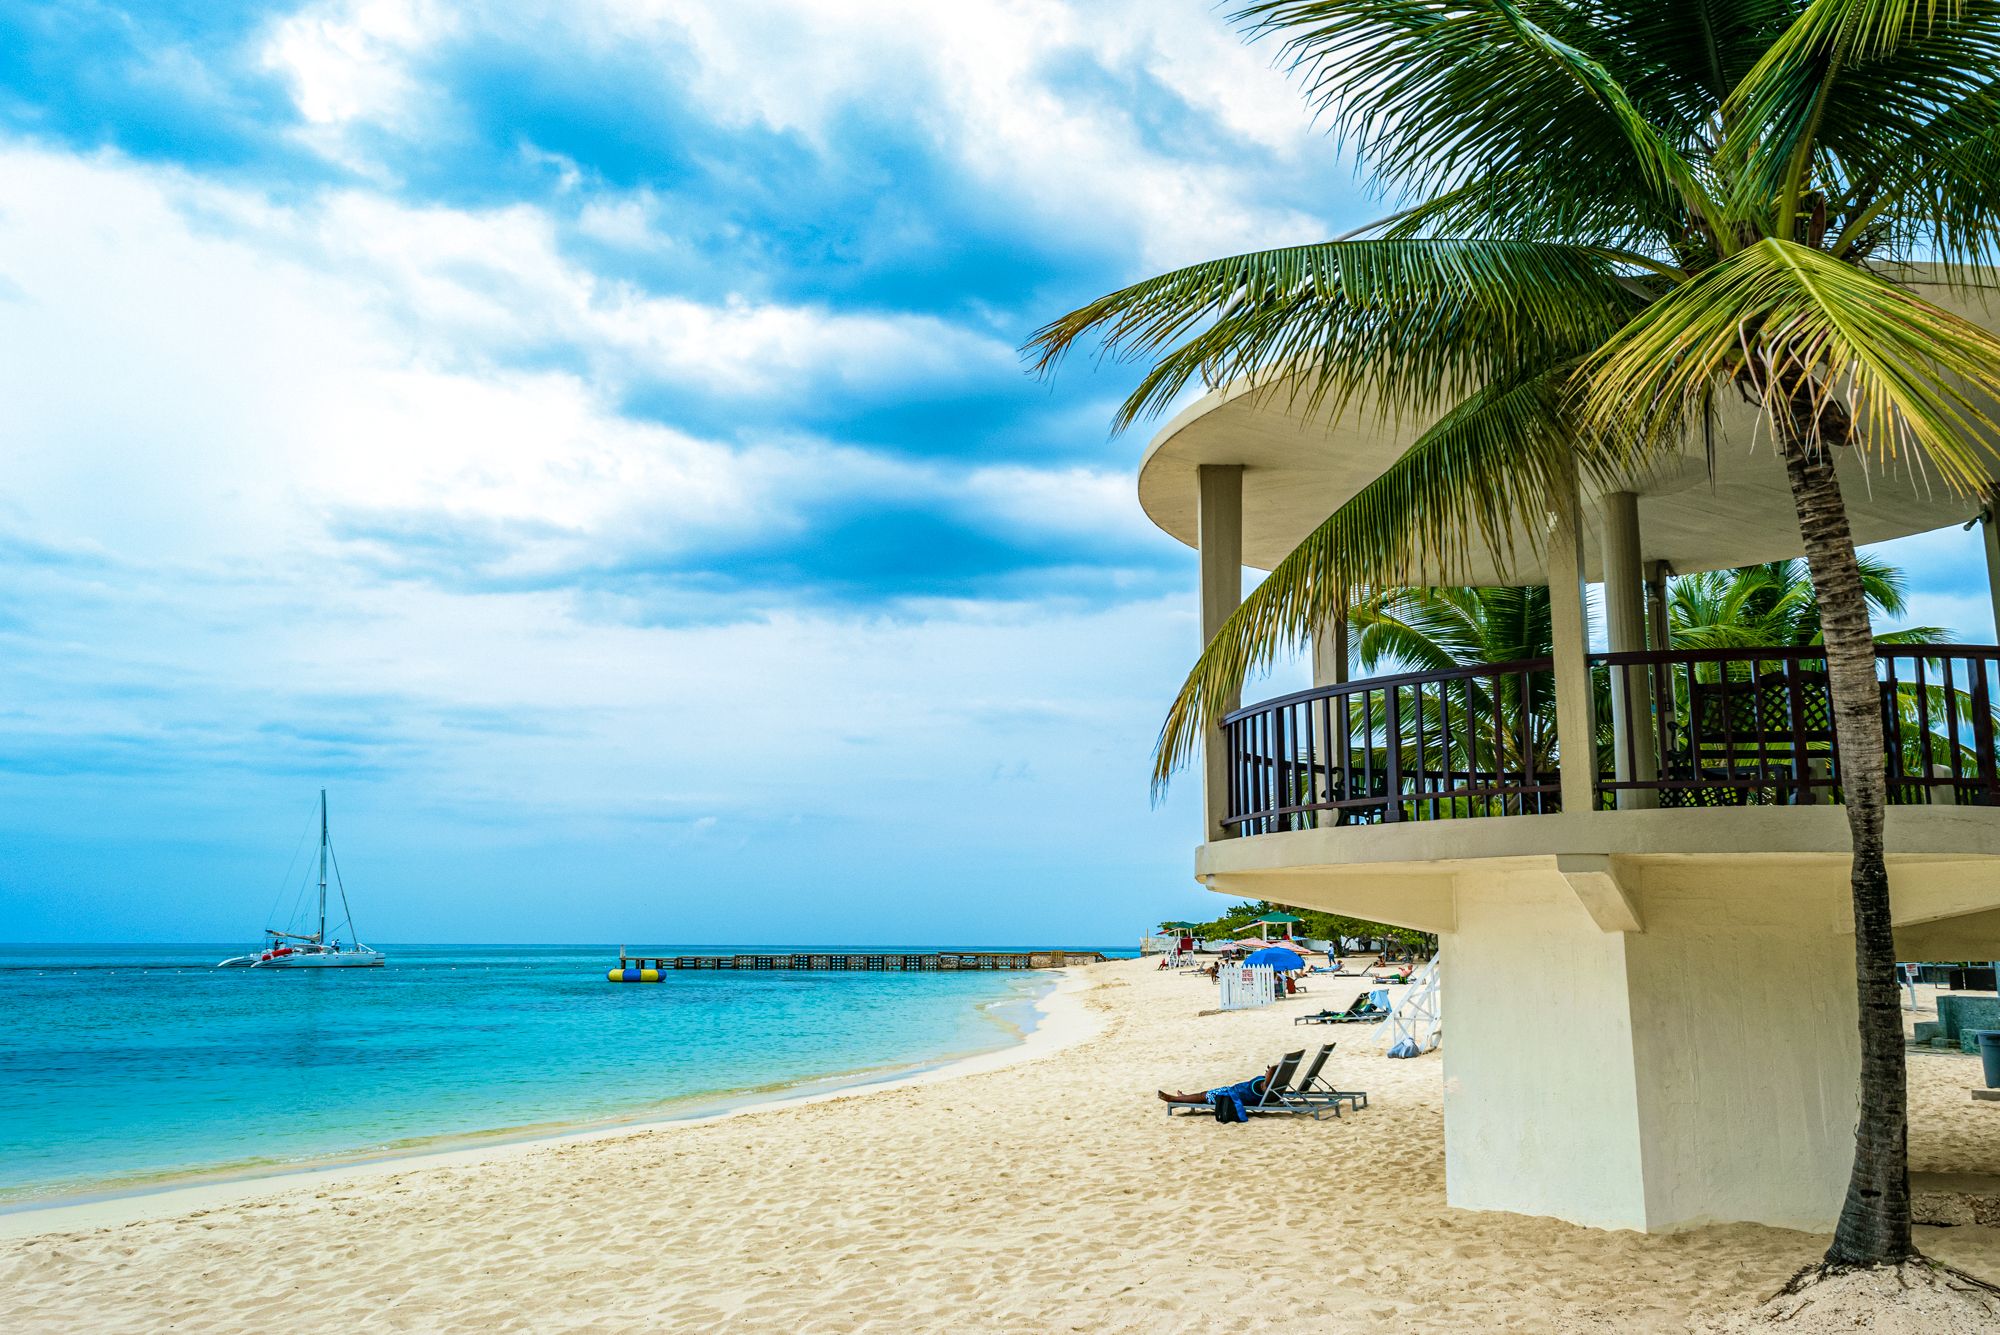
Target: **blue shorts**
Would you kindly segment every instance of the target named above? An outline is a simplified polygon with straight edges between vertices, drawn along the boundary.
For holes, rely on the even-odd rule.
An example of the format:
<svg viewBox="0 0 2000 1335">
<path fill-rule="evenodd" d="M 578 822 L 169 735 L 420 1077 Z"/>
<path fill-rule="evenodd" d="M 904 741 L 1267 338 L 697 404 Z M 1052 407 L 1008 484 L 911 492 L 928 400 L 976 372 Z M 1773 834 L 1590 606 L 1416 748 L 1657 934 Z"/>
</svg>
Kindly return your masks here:
<svg viewBox="0 0 2000 1335">
<path fill-rule="evenodd" d="M 1212 1106 L 1219 1096 L 1228 1095 L 1233 1096 L 1246 1107 L 1253 1106 L 1262 1100 L 1264 1081 L 1263 1076 L 1246 1081 L 1206 1091 L 1206 1101 Z"/>
</svg>

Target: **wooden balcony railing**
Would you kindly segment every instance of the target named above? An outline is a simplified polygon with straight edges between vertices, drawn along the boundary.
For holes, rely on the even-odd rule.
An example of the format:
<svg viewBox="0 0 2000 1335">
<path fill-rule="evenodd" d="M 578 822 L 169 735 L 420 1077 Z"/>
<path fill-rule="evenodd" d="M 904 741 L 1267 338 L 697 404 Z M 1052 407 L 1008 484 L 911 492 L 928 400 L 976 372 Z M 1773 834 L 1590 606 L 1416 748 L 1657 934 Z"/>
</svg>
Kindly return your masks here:
<svg viewBox="0 0 2000 1335">
<path fill-rule="evenodd" d="M 1222 721 L 1229 758 L 1229 826 L 1240 834 L 1259 834 L 1324 826 L 1547 813 L 1560 807 L 1552 662 L 1546 658 L 1375 678 L 1303 691 L 1236 710 Z M 1591 655 L 1599 807 L 1838 803 L 1842 792 L 1823 657 L 1811 648 L 1755 648 Z M 2000 805 L 2000 769 L 1995 763 L 1996 703 L 2000 703 L 2000 647 L 1880 647 L 1877 652 L 1883 734 L 1892 802 Z"/>
</svg>

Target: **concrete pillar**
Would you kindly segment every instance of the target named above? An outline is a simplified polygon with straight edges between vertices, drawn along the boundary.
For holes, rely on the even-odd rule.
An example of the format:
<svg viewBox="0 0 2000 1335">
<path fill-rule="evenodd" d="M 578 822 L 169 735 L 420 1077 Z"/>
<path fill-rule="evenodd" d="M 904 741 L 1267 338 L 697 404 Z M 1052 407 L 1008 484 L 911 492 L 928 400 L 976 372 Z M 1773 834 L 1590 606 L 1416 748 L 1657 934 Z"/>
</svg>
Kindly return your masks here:
<svg viewBox="0 0 2000 1335">
<path fill-rule="evenodd" d="M 1315 687 L 1342 684 L 1349 680 L 1349 632 L 1347 617 L 1342 613 L 1330 617 L 1316 628 L 1312 636 L 1312 683 Z M 1317 708 L 1311 714 L 1315 762 L 1323 768 L 1314 783 L 1315 795 L 1322 800 L 1332 797 L 1332 780 L 1337 764 L 1332 755 L 1334 746 L 1344 739 L 1338 726 L 1330 736 L 1326 725 L 1329 718 L 1338 721 L 1343 711 L 1337 705 L 1327 712 Z M 1333 811 L 1316 812 L 1315 827 L 1326 828 L 1337 824 Z"/>
<path fill-rule="evenodd" d="M 1602 518 L 1605 603 L 1608 648 L 1614 653 L 1646 650 L 1645 579 L 1640 554 L 1637 496 L 1628 490 L 1606 494 L 1601 501 Z M 1653 692 L 1651 671 L 1611 669 L 1609 679 L 1613 716 L 1613 771 L 1620 782 L 1657 779 L 1658 769 L 1652 717 Z M 1619 809 L 1657 807 L 1657 795 L 1650 791 L 1619 791 Z"/>
<path fill-rule="evenodd" d="M 1991 609 L 1994 614 L 1996 642 L 2000 642 L 2000 512 L 2000 494 L 1989 494 L 1986 508 L 1982 513 L 1980 526 L 1982 533 Z"/>
<path fill-rule="evenodd" d="M 1591 686 L 1587 662 L 1588 644 L 1580 505 L 1573 484 L 1552 498 L 1552 524 L 1547 544 L 1558 740 L 1560 744 L 1560 790 L 1564 813 L 1591 812 L 1597 768 Z"/>
<path fill-rule="evenodd" d="M 1332 616 L 1316 630 L 1312 637 L 1313 685 L 1318 686 L 1344 683 L 1349 680 L 1349 629 L 1345 614 Z"/>
<path fill-rule="evenodd" d="M 1648 865 L 1630 887 L 1645 931 L 1606 931 L 1556 872 L 1485 870 L 1457 875 L 1455 930 L 1441 934 L 1447 1198 L 1456 1207 L 1550 1216 L 1593 1227 L 1667 1231 L 1721 1221 L 1746 1221 L 1817 1232 L 1830 1230 L 1839 1210 L 1852 1157 L 1859 1060 L 1851 936 L 1837 931 L 1827 912 L 1845 889 L 1840 870 L 1744 860 L 1728 864 Z M 1535 979 L 1536 1002 L 1522 1010 L 1521 979 Z"/>
<path fill-rule="evenodd" d="M 1202 646 L 1206 647 L 1241 602 L 1243 518 L 1242 499 L 1242 465 L 1201 465 L 1197 466 L 1199 581 Z M 1229 805 L 1228 749 L 1220 729 L 1211 729 L 1204 742 L 1204 842 L 1233 836 L 1236 830 L 1223 824 Z M 1224 712 L 1240 703 L 1240 695 L 1231 695 Z"/>
</svg>

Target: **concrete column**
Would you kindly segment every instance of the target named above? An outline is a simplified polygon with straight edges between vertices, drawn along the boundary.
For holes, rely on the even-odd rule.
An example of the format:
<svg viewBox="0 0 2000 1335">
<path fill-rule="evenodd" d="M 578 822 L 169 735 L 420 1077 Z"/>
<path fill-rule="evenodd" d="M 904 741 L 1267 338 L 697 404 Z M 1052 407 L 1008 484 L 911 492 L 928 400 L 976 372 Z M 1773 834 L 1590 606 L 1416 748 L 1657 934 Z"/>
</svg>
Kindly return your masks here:
<svg viewBox="0 0 2000 1335">
<path fill-rule="evenodd" d="M 1447 1201 L 1456 1207 L 1552 1216 L 1592 1227 L 1666 1231 L 1720 1221 L 1749 1221 L 1816 1232 L 1830 1230 L 1839 1210 L 1852 1157 L 1859 1060 L 1851 937 L 1830 929 L 1827 913 L 1845 890 L 1841 870 L 1745 860 L 1646 866 L 1629 888 L 1643 912 L 1644 932 L 1605 931 L 1555 872 L 1525 869 L 1459 872 L 1454 930 L 1441 935 Z M 1521 977 L 1535 978 L 1542 1013 L 1524 1018 L 1518 1005 Z"/>
<path fill-rule="evenodd" d="M 1312 636 L 1313 682 L 1315 686 L 1341 684 L 1349 680 L 1349 630 L 1346 615 L 1335 615 L 1322 624 Z"/>
<path fill-rule="evenodd" d="M 2000 642 L 2000 511 L 2000 494 L 1989 494 L 1986 508 L 1982 513 L 1980 526 L 1982 534 L 1991 605 L 1995 622 L 1996 642 Z"/>
<path fill-rule="evenodd" d="M 1242 465 L 1204 465 L 1197 466 L 1199 581 L 1202 647 L 1206 647 L 1242 600 Z M 1223 824 L 1229 805 L 1228 749 L 1220 729 L 1211 729 L 1204 743 L 1204 842 L 1234 836 L 1235 830 Z M 1240 695 L 1231 695 L 1224 712 L 1240 703 Z"/>
<path fill-rule="evenodd" d="M 1312 636 L 1312 683 L 1315 687 L 1342 684 L 1349 680 L 1349 639 L 1347 618 L 1343 612 L 1330 617 L 1316 628 Z M 1341 740 L 1338 728 L 1331 737 L 1326 725 L 1329 715 L 1316 708 L 1311 716 L 1316 763 L 1326 768 L 1315 779 L 1314 788 L 1318 799 L 1325 800 L 1332 796 L 1332 779 L 1336 763 L 1330 759 L 1335 743 Z M 1336 822 L 1332 811 L 1316 812 L 1315 828 L 1332 827 Z M 1337 710 L 1331 716 L 1337 719 L 1340 714 Z"/>
<path fill-rule="evenodd" d="M 1602 506 L 1605 605 L 1608 647 L 1613 652 L 1643 651 L 1646 647 L 1645 579 L 1640 554 L 1637 495 L 1621 490 L 1603 496 Z M 1652 716 L 1653 691 L 1651 670 L 1613 670 L 1609 679 L 1614 723 L 1613 770 L 1619 781 L 1656 779 L 1658 771 Z M 1657 807 L 1657 795 L 1649 791 L 1619 791 L 1619 809 Z"/>
<path fill-rule="evenodd" d="M 1560 743 L 1560 789 L 1564 813 L 1591 812 L 1597 766 L 1591 687 L 1587 661 L 1588 643 L 1580 507 L 1574 485 L 1552 498 L 1552 524 L 1547 545 L 1558 738 Z"/>
</svg>

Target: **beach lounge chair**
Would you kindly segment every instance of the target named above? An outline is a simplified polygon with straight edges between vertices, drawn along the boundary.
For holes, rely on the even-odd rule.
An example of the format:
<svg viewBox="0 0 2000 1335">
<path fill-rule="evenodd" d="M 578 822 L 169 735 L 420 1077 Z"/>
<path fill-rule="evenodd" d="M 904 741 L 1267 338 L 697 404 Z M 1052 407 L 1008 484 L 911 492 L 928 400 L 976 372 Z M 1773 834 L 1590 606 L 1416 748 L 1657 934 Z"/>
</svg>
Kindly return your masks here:
<svg viewBox="0 0 2000 1335">
<path fill-rule="evenodd" d="M 1295 1082 L 1298 1070 L 1304 1061 L 1305 1053 L 1302 1049 L 1285 1054 L 1269 1080 L 1265 1082 L 1263 1097 L 1255 1103 L 1246 1105 L 1246 1110 L 1251 1113 L 1303 1114 L 1318 1119 L 1328 1110 L 1339 1117 L 1339 1105 L 1309 1099 L 1303 1096 Z"/>
<path fill-rule="evenodd" d="M 1323 1011 L 1313 1015 L 1296 1017 L 1294 1023 L 1325 1023 L 1330 1024 L 1372 1022 L 1386 1018 L 1388 1010 L 1375 1004 L 1371 993 L 1363 992 L 1357 996 L 1344 1011 Z"/>
<path fill-rule="evenodd" d="M 1273 1069 L 1269 1078 L 1263 1079 L 1262 1092 L 1256 1100 L 1244 1100 L 1243 1105 L 1247 1111 L 1255 1111 L 1271 1099 L 1273 1089 L 1288 1086 L 1304 1056 L 1303 1049 L 1285 1056 Z M 1212 1112 L 1213 1100 L 1207 1103 L 1166 1104 L 1169 1117 L 1178 1112 L 1208 1114 Z"/>
<path fill-rule="evenodd" d="M 1315 1102 L 1299 1095 L 1293 1083 L 1305 1055 L 1302 1049 L 1284 1055 L 1263 1086 L 1260 1098 L 1242 1103 L 1245 1111 L 1252 1114 L 1265 1113 L 1304 1114 L 1318 1120 L 1330 1108 L 1337 1118 L 1339 1113 L 1337 1104 L 1331 1105 L 1324 1101 Z M 1204 1103 L 1180 1104 L 1170 1103 L 1165 1106 L 1170 1116 L 1177 1112 L 1198 1113 L 1212 1116 L 1212 1105 Z"/>
<path fill-rule="evenodd" d="M 1380 1012 L 1370 1009 L 1369 994 L 1363 993 L 1352 1002 L 1346 1010 L 1326 1009 L 1294 1017 L 1294 1024 L 1333 1024 L 1380 1017 Z"/>
<path fill-rule="evenodd" d="M 1334 1107 L 1335 1113 L 1339 1117 L 1339 1104 L 1344 1100 L 1357 1109 L 1367 1107 L 1369 1096 L 1363 1091 L 1340 1091 L 1320 1074 L 1337 1044 L 1329 1042 L 1323 1045 L 1308 1068 L 1291 1088 L 1298 1097 L 1311 1101 L 1327 1101 Z"/>
</svg>

